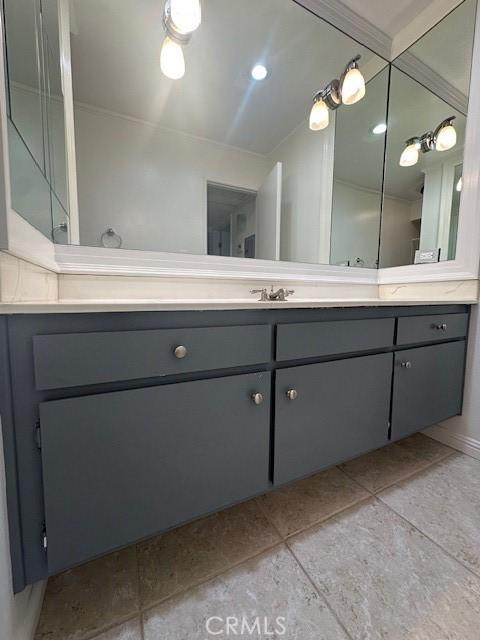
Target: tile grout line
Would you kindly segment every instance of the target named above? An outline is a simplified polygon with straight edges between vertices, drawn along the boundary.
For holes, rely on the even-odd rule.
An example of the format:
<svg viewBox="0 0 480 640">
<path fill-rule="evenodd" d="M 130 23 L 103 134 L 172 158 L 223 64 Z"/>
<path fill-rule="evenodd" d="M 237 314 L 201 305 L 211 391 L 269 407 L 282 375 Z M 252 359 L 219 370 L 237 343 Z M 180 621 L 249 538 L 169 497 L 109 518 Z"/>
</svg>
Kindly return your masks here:
<svg viewBox="0 0 480 640">
<path fill-rule="evenodd" d="M 357 484 L 373 496 L 375 496 L 380 493 L 395 486 L 399 483 L 410 479 L 416 475 L 442 462 L 448 458 L 456 454 L 462 454 L 454 449 L 436 460 L 429 462 L 412 472 L 395 480 L 391 483 L 385 485 L 373 491 L 362 484 L 345 470 L 339 466 L 339 470 L 347 476 L 351 480 Z"/>
<path fill-rule="evenodd" d="M 458 565 L 465 569 L 478 580 L 480 577 L 480 573 L 478 574 L 454 556 L 454 555 L 433 539 L 426 533 L 413 523 L 382 500 L 379 496 L 374 496 L 375 500 L 380 503 L 389 510 L 400 518 L 409 525 L 415 530 L 423 537 L 428 540 L 434 545 L 443 553 L 452 560 Z"/>
<path fill-rule="evenodd" d="M 311 585 L 314 590 L 318 595 L 320 599 L 325 605 L 344 632 L 347 638 L 351 640 L 355 640 L 350 634 L 344 624 L 335 611 L 334 611 L 326 597 L 322 594 L 309 574 L 292 549 L 286 541 L 286 547 L 289 552 Z"/>
</svg>

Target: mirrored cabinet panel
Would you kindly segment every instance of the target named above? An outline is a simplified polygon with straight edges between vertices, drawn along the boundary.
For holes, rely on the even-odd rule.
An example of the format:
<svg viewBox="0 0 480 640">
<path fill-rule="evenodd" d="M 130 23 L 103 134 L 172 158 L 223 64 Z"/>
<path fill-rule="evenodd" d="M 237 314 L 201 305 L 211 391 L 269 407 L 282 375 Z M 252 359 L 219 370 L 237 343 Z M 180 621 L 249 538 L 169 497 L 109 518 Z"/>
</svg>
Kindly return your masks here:
<svg viewBox="0 0 480 640">
<path fill-rule="evenodd" d="M 79 244 L 87 246 L 221 257 L 376 268 L 455 258 L 476 0 L 465 1 L 391 64 L 292 0 L 69 0 L 5 0 L 9 135 L 13 208 L 57 244 L 78 241 L 72 229 L 79 230 Z"/>
<path fill-rule="evenodd" d="M 455 258 L 459 210 L 462 185 L 462 172 L 476 7 L 476 0 L 466 0 L 461 5 L 393 62 L 391 73 L 380 258 L 380 266 L 385 267 L 450 260 Z"/>
</svg>

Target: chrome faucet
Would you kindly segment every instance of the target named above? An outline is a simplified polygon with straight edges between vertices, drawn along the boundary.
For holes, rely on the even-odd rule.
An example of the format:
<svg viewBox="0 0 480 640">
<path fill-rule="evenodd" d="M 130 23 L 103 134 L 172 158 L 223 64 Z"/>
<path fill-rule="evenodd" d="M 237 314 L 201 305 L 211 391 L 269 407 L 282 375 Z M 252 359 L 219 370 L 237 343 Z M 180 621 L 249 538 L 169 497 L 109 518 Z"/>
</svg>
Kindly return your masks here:
<svg viewBox="0 0 480 640">
<path fill-rule="evenodd" d="M 268 293 L 266 288 L 258 289 L 251 290 L 250 293 L 253 294 L 260 293 L 260 297 L 259 301 L 265 302 L 266 301 L 285 301 L 288 296 L 293 294 L 295 290 L 292 290 L 281 288 L 276 291 L 275 292 L 272 285 L 270 293 L 269 291 Z"/>
</svg>

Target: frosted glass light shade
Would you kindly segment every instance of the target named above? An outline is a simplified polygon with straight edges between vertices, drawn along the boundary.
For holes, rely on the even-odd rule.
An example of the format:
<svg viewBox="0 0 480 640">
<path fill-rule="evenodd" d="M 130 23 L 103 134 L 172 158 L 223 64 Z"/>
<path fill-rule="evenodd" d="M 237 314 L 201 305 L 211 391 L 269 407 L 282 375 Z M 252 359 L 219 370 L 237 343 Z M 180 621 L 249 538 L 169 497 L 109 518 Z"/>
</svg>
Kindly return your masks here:
<svg viewBox="0 0 480 640">
<path fill-rule="evenodd" d="M 418 142 L 415 142 L 408 145 L 404 150 L 401 155 L 399 164 L 403 167 L 407 167 L 415 165 L 418 161 L 419 157 L 419 150 L 420 146 Z"/>
<path fill-rule="evenodd" d="M 364 97 L 366 92 L 365 85 L 365 81 L 359 69 L 353 68 L 346 73 L 341 86 L 341 95 L 343 104 L 348 105 L 352 105 L 358 102 Z"/>
<path fill-rule="evenodd" d="M 324 129 L 328 126 L 329 122 L 329 110 L 323 99 L 315 101 L 312 107 L 310 115 L 309 126 L 312 131 L 318 131 Z"/>
<path fill-rule="evenodd" d="M 436 151 L 445 151 L 450 149 L 456 145 L 457 139 L 456 129 L 450 123 L 449 125 L 442 127 L 438 133 L 436 138 L 435 147 Z"/>
<path fill-rule="evenodd" d="M 167 36 L 164 41 L 161 49 L 160 62 L 161 69 L 165 76 L 171 79 L 177 80 L 183 77 L 185 73 L 185 62 L 182 47 Z"/>
<path fill-rule="evenodd" d="M 170 15 L 174 27 L 179 33 L 184 34 L 192 33 L 194 31 L 201 25 L 201 7 L 200 0 L 170 0 Z"/>
</svg>

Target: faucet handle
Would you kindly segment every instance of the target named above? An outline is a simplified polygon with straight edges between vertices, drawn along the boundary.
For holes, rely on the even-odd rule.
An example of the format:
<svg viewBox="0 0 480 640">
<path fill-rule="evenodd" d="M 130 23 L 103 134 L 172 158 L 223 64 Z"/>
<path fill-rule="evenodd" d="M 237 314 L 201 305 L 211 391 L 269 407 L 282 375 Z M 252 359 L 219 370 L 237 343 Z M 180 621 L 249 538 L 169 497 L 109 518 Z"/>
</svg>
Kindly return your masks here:
<svg viewBox="0 0 480 640">
<path fill-rule="evenodd" d="M 295 290 L 293 289 L 286 289 L 285 292 L 284 291 L 286 297 L 294 294 L 295 292 Z"/>
<path fill-rule="evenodd" d="M 256 294 L 259 293 L 261 294 L 260 299 L 260 301 L 266 301 L 268 300 L 267 289 L 265 288 L 261 288 L 263 289 L 254 289 L 250 290 L 251 295 L 252 294 Z"/>
</svg>

